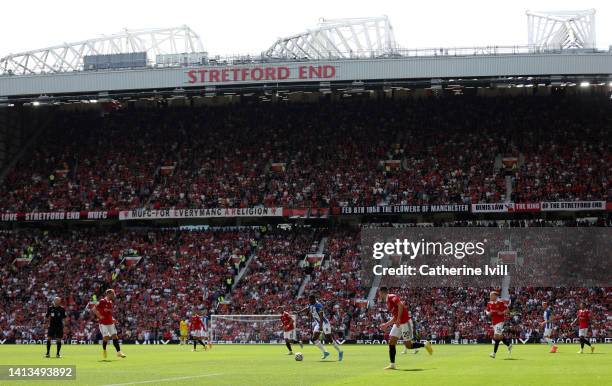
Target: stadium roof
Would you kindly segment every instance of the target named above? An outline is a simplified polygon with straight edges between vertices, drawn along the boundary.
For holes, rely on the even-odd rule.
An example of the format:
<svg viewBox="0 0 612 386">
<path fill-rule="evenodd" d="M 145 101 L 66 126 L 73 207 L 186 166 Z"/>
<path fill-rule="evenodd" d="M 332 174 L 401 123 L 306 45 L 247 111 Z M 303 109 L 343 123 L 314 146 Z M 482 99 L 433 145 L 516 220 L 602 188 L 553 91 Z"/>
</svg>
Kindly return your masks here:
<svg viewBox="0 0 612 386">
<path fill-rule="evenodd" d="M 595 27 L 595 9 L 590 10 L 550 12 L 537 12 L 527 11 L 528 21 L 528 33 L 529 45 L 535 47 L 558 47 L 563 49 L 580 48 L 596 48 Z"/>
<path fill-rule="evenodd" d="M 263 53 L 263 57 L 272 58 L 295 59 L 340 59 L 392 55 L 397 48 L 391 24 L 387 16 L 382 17 L 339 19 L 321 19 L 316 29 L 309 29 L 304 32 L 283 38 L 279 38 L 270 48 Z"/>
<path fill-rule="evenodd" d="M 455 48 L 404 49 L 397 46 L 390 21 L 386 16 L 366 18 L 320 20 L 315 28 L 279 39 L 260 55 L 232 57 L 211 57 L 205 52 L 199 36 L 188 27 L 141 30 L 126 30 L 119 34 L 10 55 L 0 59 L 0 107 L 9 100 L 24 101 L 39 98 L 67 98 L 79 96 L 118 95 L 163 94 L 181 92 L 215 94 L 215 89 L 236 92 L 284 87 L 317 89 L 344 88 L 358 84 L 358 89 L 380 86 L 391 87 L 409 82 L 437 86 L 455 79 L 464 84 L 477 81 L 481 85 L 513 82 L 514 78 L 532 79 L 535 84 L 557 84 L 585 82 L 608 84 L 612 79 L 612 50 L 600 51 L 591 43 L 594 11 L 563 13 L 529 13 L 532 44 L 523 46 L 498 46 Z M 144 53 L 147 57 L 136 65 L 85 68 L 84 59 L 116 54 Z"/>
<path fill-rule="evenodd" d="M 133 30 L 125 30 L 117 34 L 71 43 L 65 43 L 50 47 L 13 54 L 0 58 L 0 74 L 12 74 L 17 75 L 21 74 L 54 73 L 83 70 L 84 57 L 90 55 L 99 55 L 146 52 L 150 58 L 162 54 L 170 54 L 202 52 L 203 48 L 199 35 L 187 26 L 183 25 L 175 28 L 168 28 Z"/>
</svg>

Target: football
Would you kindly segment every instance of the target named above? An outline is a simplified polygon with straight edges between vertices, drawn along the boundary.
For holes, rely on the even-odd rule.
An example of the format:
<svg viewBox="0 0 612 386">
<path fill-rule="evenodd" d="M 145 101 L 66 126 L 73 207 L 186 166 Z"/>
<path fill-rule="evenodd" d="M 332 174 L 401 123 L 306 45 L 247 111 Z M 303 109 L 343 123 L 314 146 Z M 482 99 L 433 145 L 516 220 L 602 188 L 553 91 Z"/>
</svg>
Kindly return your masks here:
<svg viewBox="0 0 612 386">
<path fill-rule="evenodd" d="M 303 356 L 301 352 L 297 352 L 295 355 L 295 360 L 297 361 L 301 361 L 303 360 Z"/>
</svg>

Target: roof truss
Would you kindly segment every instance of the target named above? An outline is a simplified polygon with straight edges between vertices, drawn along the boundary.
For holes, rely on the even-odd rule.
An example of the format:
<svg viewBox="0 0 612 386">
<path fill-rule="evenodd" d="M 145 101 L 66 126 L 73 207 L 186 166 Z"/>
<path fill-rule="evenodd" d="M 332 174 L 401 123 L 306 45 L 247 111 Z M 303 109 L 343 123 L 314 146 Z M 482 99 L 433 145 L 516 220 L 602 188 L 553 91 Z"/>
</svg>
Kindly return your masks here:
<svg viewBox="0 0 612 386">
<path fill-rule="evenodd" d="M 317 27 L 298 34 L 283 38 L 279 38 L 270 48 L 263 53 L 263 57 L 276 58 L 299 59 L 339 59 L 382 56 L 394 53 L 397 47 L 391 24 L 386 16 L 381 17 L 342 19 L 321 19 Z"/>
<path fill-rule="evenodd" d="M 93 39 L 72 43 L 66 43 L 50 47 L 9 55 L 0 59 L 0 74 L 13 74 L 18 75 L 44 73 L 54 73 L 72 71 L 78 71 L 83 69 L 83 57 L 89 55 L 115 54 L 124 53 L 147 52 L 147 58 L 154 58 L 159 54 L 172 54 L 202 52 L 203 48 L 199 35 L 185 25 L 184 25 L 176 28 L 133 30 L 125 30 L 120 33 Z"/>
</svg>

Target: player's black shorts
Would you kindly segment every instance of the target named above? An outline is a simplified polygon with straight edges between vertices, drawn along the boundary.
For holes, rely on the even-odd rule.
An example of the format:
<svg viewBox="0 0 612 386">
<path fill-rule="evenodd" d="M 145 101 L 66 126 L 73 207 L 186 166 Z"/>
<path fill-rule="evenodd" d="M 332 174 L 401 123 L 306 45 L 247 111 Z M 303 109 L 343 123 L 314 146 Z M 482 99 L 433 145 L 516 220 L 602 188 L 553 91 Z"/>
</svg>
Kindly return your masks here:
<svg viewBox="0 0 612 386">
<path fill-rule="evenodd" d="M 59 325 L 61 326 L 50 326 L 48 330 L 47 336 L 52 338 L 59 339 L 63 338 L 63 326 Z"/>
</svg>

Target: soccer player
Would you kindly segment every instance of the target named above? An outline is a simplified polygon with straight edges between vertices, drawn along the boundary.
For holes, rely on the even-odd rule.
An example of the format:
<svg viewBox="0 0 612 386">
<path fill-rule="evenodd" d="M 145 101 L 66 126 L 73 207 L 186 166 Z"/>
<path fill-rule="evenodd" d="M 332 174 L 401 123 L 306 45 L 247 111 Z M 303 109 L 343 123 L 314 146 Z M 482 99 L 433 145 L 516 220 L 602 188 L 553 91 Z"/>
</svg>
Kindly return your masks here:
<svg viewBox="0 0 612 386">
<path fill-rule="evenodd" d="M 200 316 L 203 322 L 203 332 L 202 336 L 201 336 L 204 341 L 204 342 L 208 347 L 208 349 L 212 349 L 212 341 L 210 336 L 208 335 L 210 334 L 208 330 L 209 321 L 209 317 L 206 315 L 206 311 L 204 311 L 204 315 Z"/>
<path fill-rule="evenodd" d="M 51 339 L 56 339 L 57 350 L 56 351 L 56 358 L 61 358 L 60 352 L 62 344 L 63 332 L 63 321 L 66 317 L 65 309 L 61 305 L 61 297 L 55 297 L 52 305 L 49 306 L 46 313 L 46 322 L 48 329 L 47 338 L 46 353 L 45 357 L 50 358 Z"/>
<path fill-rule="evenodd" d="M 588 331 L 590 323 L 590 312 L 584 302 L 580 302 L 580 308 L 578 311 L 577 316 L 571 324 L 574 325 L 577 321 L 579 324 L 579 336 L 581 348 L 578 352 L 579 354 L 583 353 L 584 346 L 585 344 L 589 346 L 592 354 L 596 348 L 587 339 L 588 335 Z"/>
<path fill-rule="evenodd" d="M 109 338 L 111 338 L 114 346 L 117 352 L 117 356 L 124 359 L 126 356 L 120 349 L 119 341 L 115 325 L 116 320 L 114 319 L 112 314 L 113 308 L 113 302 L 116 296 L 113 289 L 107 289 L 105 292 L 105 297 L 99 301 L 93 310 L 99 321 L 99 326 L 103 339 L 102 348 L 103 346 L 103 358 L 107 359 L 107 353 L 106 349 Z"/>
<path fill-rule="evenodd" d="M 559 347 L 555 343 L 551 337 L 553 327 L 552 323 L 554 319 L 551 308 L 546 301 L 543 304 L 544 312 L 543 316 L 544 320 L 541 324 L 543 325 L 544 329 L 543 337 L 546 342 L 552 345 L 549 353 L 556 353 Z"/>
<path fill-rule="evenodd" d="M 329 340 L 331 341 L 333 346 L 338 353 L 338 361 L 343 361 L 343 352 L 336 341 L 333 337 L 330 322 L 326 316 L 322 304 L 316 299 L 315 295 L 310 294 L 309 297 L 309 304 L 297 313 L 300 314 L 307 311 L 310 312 L 313 330 L 313 338 L 314 343 L 322 352 L 322 359 L 325 359 L 331 354 L 326 350 L 322 341 Z M 320 339 L 321 331 L 323 335 L 323 339 Z"/>
<path fill-rule="evenodd" d="M 298 343 L 302 349 L 303 347 L 302 342 L 297 340 L 295 325 L 295 322 L 292 316 L 287 311 L 283 311 L 280 317 L 281 322 L 283 327 L 283 334 L 286 345 L 289 351 L 287 355 L 293 355 L 291 343 Z"/>
<path fill-rule="evenodd" d="M 509 355 L 511 355 L 512 349 L 512 345 L 511 341 L 503 336 L 504 332 L 504 325 L 505 319 L 509 312 L 507 301 L 501 299 L 496 291 L 490 291 L 490 299 L 486 307 L 486 313 L 491 319 L 494 335 L 494 351 L 490 355 L 491 358 L 495 358 L 497 353 L 500 341 L 504 343 L 508 348 Z"/>
<path fill-rule="evenodd" d="M 404 340 L 404 344 L 407 349 L 417 349 L 423 346 L 431 356 L 434 350 L 428 340 L 425 344 L 418 342 L 412 342 L 414 338 L 413 324 L 410 321 L 410 316 L 407 308 L 398 295 L 389 293 L 388 287 L 379 287 L 379 299 L 386 303 L 388 311 L 392 314 L 392 318 L 378 327 L 382 330 L 386 330 L 388 327 L 392 326 L 389 336 L 389 354 L 390 364 L 385 369 L 390 370 L 395 369 L 396 344 L 400 337 Z"/>
<path fill-rule="evenodd" d="M 205 336 L 204 327 L 204 323 L 203 323 L 200 315 L 195 311 L 191 318 L 190 322 L 189 327 L 193 341 L 194 348 L 192 350 L 193 352 L 197 351 L 197 344 L 200 343 L 204 348 L 204 350 L 207 350 L 207 347 L 201 339 Z"/>
<path fill-rule="evenodd" d="M 180 340 L 180 345 L 185 345 L 187 340 L 188 334 L 188 324 L 186 320 L 181 319 L 179 324 Z"/>
</svg>

